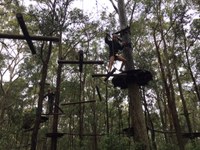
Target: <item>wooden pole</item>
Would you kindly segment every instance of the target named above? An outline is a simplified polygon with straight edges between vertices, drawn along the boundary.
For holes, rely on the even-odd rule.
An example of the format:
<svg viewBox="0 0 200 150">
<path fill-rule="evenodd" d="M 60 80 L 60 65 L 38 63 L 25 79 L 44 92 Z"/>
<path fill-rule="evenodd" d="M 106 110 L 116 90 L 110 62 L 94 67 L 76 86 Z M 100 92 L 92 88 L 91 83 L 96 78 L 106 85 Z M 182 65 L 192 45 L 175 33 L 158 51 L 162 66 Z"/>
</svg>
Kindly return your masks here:
<svg viewBox="0 0 200 150">
<path fill-rule="evenodd" d="M 82 62 L 80 61 L 72 61 L 62 60 L 58 60 L 58 64 L 79 64 Z M 82 64 L 104 64 L 104 62 L 102 61 L 83 61 Z"/>
<path fill-rule="evenodd" d="M 36 54 L 36 52 L 33 44 L 31 38 L 29 34 L 26 26 L 22 15 L 23 14 L 17 13 L 16 17 L 21 28 L 25 38 L 32 53 L 32 54 Z"/>
<path fill-rule="evenodd" d="M 96 102 L 95 100 L 89 100 L 91 101 L 87 101 L 73 102 L 60 104 L 64 106 L 66 105 L 70 105 L 81 104 L 89 103 Z"/>
<path fill-rule="evenodd" d="M 81 72 L 82 74 L 83 70 L 83 51 L 79 51 L 79 72 Z"/>
<path fill-rule="evenodd" d="M 53 37 L 45 36 L 37 36 L 31 35 L 30 38 L 31 40 L 40 41 L 47 41 L 58 42 L 61 40 L 57 37 Z M 26 40 L 26 37 L 24 35 L 20 35 L 10 34 L 0 33 L 0 38 L 9 39 L 15 39 L 22 40 Z"/>
<path fill-rule="evenodd" d="M 79 72 L 83 72 L 82 71 L 83 64 L 104 64 L 104 62 L 102 61 L 83 61 L 83 51 L 81 50 L 77 53 L 79 53 L 79 60 L 75 61 L 62 60 L 58 60 L 58 64 L 79 64 Z"/>
<path fill-rule="evenodd" d="M 93 74 L 92 77 L 105 77 L 109 75 L 107 74 Z M 113 74 L 108 76 L 113 76 L 113 77 L 118 76 L 127 76 L 127 73 L 122 73 L 118 74 Z"/>
</svg>

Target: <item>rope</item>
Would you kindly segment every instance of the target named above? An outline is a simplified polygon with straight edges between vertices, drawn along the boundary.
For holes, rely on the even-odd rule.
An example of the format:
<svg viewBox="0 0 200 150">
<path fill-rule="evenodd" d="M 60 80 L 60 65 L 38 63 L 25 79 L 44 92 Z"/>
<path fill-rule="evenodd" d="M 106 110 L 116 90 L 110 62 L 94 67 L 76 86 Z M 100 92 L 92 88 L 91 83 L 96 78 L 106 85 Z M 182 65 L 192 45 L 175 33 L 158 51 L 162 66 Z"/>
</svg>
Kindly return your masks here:
<svg viewBox="0 0 200 150">
<path fill-rule="evenodd" d="M 98 1 L 96 0 L 96 4 L 97 16 L 99 19 L 99 14 L 98 5 Z"/>
<path fill-rule="evenodd" d="M 81 3 L 82 7 L 81 5 L 82 9 L 82 13 L 84 14 L 84 0 L 81 1 L 82 5 Z"/>
</svg>

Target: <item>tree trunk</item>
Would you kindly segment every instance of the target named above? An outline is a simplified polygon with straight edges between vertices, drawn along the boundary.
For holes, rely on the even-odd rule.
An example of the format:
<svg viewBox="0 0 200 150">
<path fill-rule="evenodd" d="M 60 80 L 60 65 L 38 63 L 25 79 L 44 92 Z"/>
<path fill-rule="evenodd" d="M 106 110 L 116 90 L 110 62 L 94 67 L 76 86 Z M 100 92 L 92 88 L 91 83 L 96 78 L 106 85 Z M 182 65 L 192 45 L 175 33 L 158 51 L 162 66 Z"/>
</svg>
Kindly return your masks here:
<svg viewBox="0 0 200 150">
<path fill-rule="evenodd" d="M 147 127 L 150 127 L 151 136 L 151 140 L 152 144 L 151 145 L 153 146 L 151 146 L 153 150 L 157 150 L 156 139 L 155 140 L 156 134 L 154 129 L 154 125 L 153 122 L 151 118 L 151 115 L 148 109 L 148 106 L 147 101 L 145 95 L 145 90 L 143 87 L 142 93 L 143 97 L 144 105 L 146 111 L 145 115 L 146 114 L 145 116 L 147 121 L 146 120 Z"/>
<path fill-rule="evenodd" d="M 91 109 L 93 114 L 92 129 L 93 130 L 92 133 L 94 134 L 92 148 L 93 150 L 97 150 L 98 148 L 98 144 L 97 139 L 98 141 L 97 136 L 97 120 L 96 111 L 97 107 L 96 109 L 96 104 L 95 102 L 92 106 L 91 104 Z M 93 87 L 93 94 L 92 99 L 95 99 L 95 87 Z"/>
<path fill-rule="evenodd" d="M 79 106 L 79 140 L 80 144 L 79 142 L 80 150 L 83 146 L 83 138 L 84 122 L 84 106 L 85 108 L 84 104 L 82 104 L 80 103 Z M 80 94 L 79 97 L 79 102 L 81 102 L 85 101 L 84 100 L 84 89 L 83 91 L 85 82 L 85 75 L 82 81 L 82 73 L 80 73 L 80 87 L 79 91 L 80 89 L 79 94 Z"/>
<path fill-rule="evenodd" d="M 175 54 L 176 41 L 175 43 L 176 40 L 177 42 L 178 35 L 176 31 L 176 29 L 172 30 L 174 31 L 174 40 L 171 51 L 172 51 L 173 58 L 172 65 L 175 72 L 175 74 L 176 80 L 178 84 L 179 94 L 180 92 L 180 98 L 182 102 L 183 108 L 183 113 L 185 117 L 188 129 L 188 133 L 189 131 L 191 134 L 192 130 L 191 122 L 190 120 L 188 111 L 186 101 L 183 94 L 183 90 L 181 81 L 179 77 L 178 68 L 176 64 L 177 64 L 177 58 Z M 186 48 L 186 39 L 184 36 L 184 42 Z M 182 19 L 180 20 L 185 20 L 183 19 L 184 15 L 182 15 Z M 186 58 L 188 58 L 187 55 L 186 53 Z M 185 31 L 183 30 L 182 30 L 183 32 Z M 186 33 L 182 34 L 185 35 L 185 34 Z"/>
<path fill-rule="evenodd" d="M 59 106 L 60 96 L 60 87 L 61 79 L 62 65 L 59 64 L 58 66 L 57 75 L 56 91 L 55 96 L 56 94 L 55 101 L 55 106 Z M 58 117 L 59 111 L 58 107 L 54 107 L 53 116 L 53 122 L 52 133 L 58 133 L 57 126 L 58 128 Z M 57 148 L 57 139 L 58 141 L 57 137 L 52 136 L 51 141 L 51 150 L 56 150 Z"/>
<path fill-rule="evenodd" d="M 52 48 L 52 42 L 50 42 L 48 50 L 48 53 L 46 58 L 44 62 L 43 60 L 43 67 L 41 71 L 42 75 L 41 80 L 39 86 L 40 84 L 40 89 L 38 103 L 38 107 L 36 111 L 36 117 L 34 126 L 31 139 L 31 150 L 36 150 L 37 142 L 37 137 L 40 124 L 41 118 L 42 109 L 43 105 L 44 93 L 46 77 L 47 77 L 48 65 L 50 59 Z"/>
<path fill-rule="evenodd" d="M 192 128 L 190 118 L 189 120 L 189 115 L 187 107 L 185 98 L 184 98 L 182 86 L 181 82 L 179 78 L 178 72 L 176 64 L 176 62 L 173 62 L 175 71 L 176 78 L 178 85 L 180 96 L 180 97 L 182 101 L 183 109 L 183 113 L 185 117 L 188 129 L 188 132 L 192 133 L 190 132 L 192 132 Z"/>
<path fill-rule="evenodd" d="M 110 122 L 109 117 L 109 113 L 108 109 L 109 111 L 108 104 L 108 83 L 106 83 L 106 117 L 105 115 L 106 119 L 106 123 L 105 121 L 106 125 L 106 130 L 108 135 L 110 132 L 110 124 L 109 120 Z"/>
<path fill-rule="evenodd" d="M 133 83 L 129 85 L 128 86 L 128 90 L 130 110 L 131 119 L 131 125 L 134 129 L 134 135 L 135 140 L 138 144 L 142 145 L 143 149 L 148 150 L 150 149 L 150 145 L 149 144 L 147 130 L 145 122 L 144 114 L 143 113 L 141 97 L 139 87 L 137 84 L 138 83 Z M 125 9 L 124 0 L 118 0 L 119 18 L 121 29 L 127 27 L 127 19 Z M 128 47 L 123 51 L 125 57 L 127 61 L 126 66 L 126 70 L 130 70 L 134 68 L 132 52 L 132 48 Z M 131 42 L 129 33 L 125 33 L 122 37 L 123 41 L 131 43 L 129 42 Z"/>
<path fill-rule="evenodd" d="M 175 129 L 178 143 L 180 150 L 184 150 L 185 149 L 184 146 L 183 139 L 181 135 L 181 129 L 178 117 L 178 114 L 176 108 L 176 103 L 174 88 L 172 79 L 172 75 L 170 67 L 168 54 L 167 51 L 167 45 L 165 39 L 163 30 L 161 28 L 160 34 L 161 32 L 161 38 L 163 42 L 164 47 L 163 51 L 164 50 L 165 59 L 167 75 L 169 83 L 169 91 L 167 92 L 166 92 L 168 99 L 168 103 L 172 116 L 173 122 Z M 160 24 L 161 26 L 161 21 Z M 168 90 L 168 87 L 166 87 L 167 88 Z"/>
<path fill-rule="evenodd" d="M 53 106 L 59 106 L 60 98 L 60 89 L 62 70 L 62 64 L 60 64 L 58 65 L 57 74 L 56 86 L 55 99 L 55 105 Z M 53 122 L 52 133 L 58 133 L 57 126 L 58 128 L 58 117 L 59 109 L 58 107 L 54 107 L 54 109 L 53 114 L 54 112 L 53 118 Z M 60 33 L 59 33 L 60 35 L 59 50 L 58 58 L 60 59 L 62 56 L 62 31 L 60 28 Z M 56 150 L 57 148 L 57 139 L 58 141 L 57 137 L 52 137 L 51 140 L 51 150 Z"/>
<path fill-rule="evenodd" d="M 154 39 L 154 41 L 156 46 L 156 50 L 158 58 L 158 60 L 160 65 L 162 80 L 163 80 L 165 89 L 166 95 L 168 102 L 168 106 L 172 117 L 173 123 L 176 133 L 176 135 L 178 143 L 180 150 L 184 150 L 184 145 L 182 141 L 181 132 L 180 126 L 176 109 L 176 107 L 173 90 L 172 82 L 171 80 L 172 78 L 170 74 L 171 74 L 168 67 L 169 67 L 169 63 L 166 67 L 168 76 L 169 84 L 168 86 L 167 79 L 167 78 L 165 74 L 165 70 L 163 64 L 159 50 L 159 44 L 157 42 L 155 32 L 155 28 L 154 31 L 154 35 L 153 33 Z M 165 55 L 169 55 L 166 52 L 166 46 L 162 31 L 161 32 L 161 36 L 162 40 L 164 43 L 164 51 Z M 168 60 L 166 57 L 166 62 L 167 64 Z M 161 23 L 158 25 L 161 26 Z"/>
<path fill-rule="evenodd" d="M 189 73 L 193 82 L 194 86 L 194 87 L 198 101 L 200 102 L 200 91 L 195 78 L 193 74 L 190 62 L 189 58 L 188 53 L 190 46 L 187 48 L 186 49 L 187 45 L 186 38 L 184 38 L 184 44 L 185 48 L 184 48 L 187 64 L 187 66 L 189 70 Z"/>
<path fill-rule="evenodd" d="M 160 91 L 156 90 L 157 100 L 159 111 L 161 122 L 163 132 L 165 129 L 166 131 L 167 125 L 165 120 L 168 120 L 164 118 L 166 118 L 166 114 L 164 110 L 168 108 L 165 107 L 167 107 L 165 101 L 163 103 L 164 108 L 162 110 L 161 95 L 160 97 L 159 92 Z M 169 141 L 166 133 L 165 132 L 163 133 L 165 138 L 166 143 L 169 143 Z M 158 89 L 158 87 L 155 88 Z"/>
</svg>

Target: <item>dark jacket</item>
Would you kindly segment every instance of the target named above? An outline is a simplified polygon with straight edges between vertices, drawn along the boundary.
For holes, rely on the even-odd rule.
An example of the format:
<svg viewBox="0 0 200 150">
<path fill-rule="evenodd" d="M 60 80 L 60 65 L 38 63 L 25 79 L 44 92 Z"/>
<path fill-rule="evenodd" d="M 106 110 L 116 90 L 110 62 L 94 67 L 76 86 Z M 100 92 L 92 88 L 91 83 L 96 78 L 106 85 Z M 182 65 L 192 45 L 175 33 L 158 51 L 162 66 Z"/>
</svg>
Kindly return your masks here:
<svg viewBox="0 0 200 150">
<path fill-rule="evenodd" d="M 108 36 L 105 37 L 105 42 L 109 47 L 109 57 L 110 57 L 118 53 L 120 49 L 121 51 L 123 49 L 123 47 L 119 42 L 118 40 L 110 40 Z"/>
</svg>

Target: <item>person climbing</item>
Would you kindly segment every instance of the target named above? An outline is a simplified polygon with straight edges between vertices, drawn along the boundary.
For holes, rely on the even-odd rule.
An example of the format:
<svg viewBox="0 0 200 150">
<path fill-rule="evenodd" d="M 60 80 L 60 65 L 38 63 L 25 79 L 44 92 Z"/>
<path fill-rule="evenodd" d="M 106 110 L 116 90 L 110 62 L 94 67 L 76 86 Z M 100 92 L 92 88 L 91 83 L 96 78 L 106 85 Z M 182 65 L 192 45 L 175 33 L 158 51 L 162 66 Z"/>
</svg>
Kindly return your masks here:
<svg viewBox="0 0 200 150">
<path fill-rule="evenodd" d="M 53 112 L 53 108 L 55 96 L 55 93 L 50 89 L 48 89 L 48 91 L 46 95 L 45 94 L 44 98 L 47 97 L 48 97 L 48 108 L 49 114 L 52 114 Z"/>
<path fill-rule="evenodd" d="M 117 60 L 122 61 L 121 68 L 120 66 L 120 71 L 122 71 L 122 69 L 126 62 L 126 60 L 123 56 L 119 54 L 119 50 L 122 50 L 124 47 L 124 43 L 122 43 L 122 40 L 117 36 L 119 35 L 113 34 L 112 35 L 112 40 L 110 34 L 108 33 L 107 32 L 105 38 L 105 42 L 109 47 L 109 60 L 108 69 L 108 73 L 111 72 L 112 67 L 115 60 Z"/>
<path fill-rule="evenodd" d="M 48 99 L 48 113 L 46 113 L 50 115 L 54 113 L 53 110 L 54 112 L 54 106 L 58 108 L 60 111 L 60 112 L 64 114 L 63 110 L 55 103 L 55 92 L 50 89 L 48 89 L 48 91 L 46 95 L 45 94 L 44 98 L 47 97 Z"/>
</svg>

